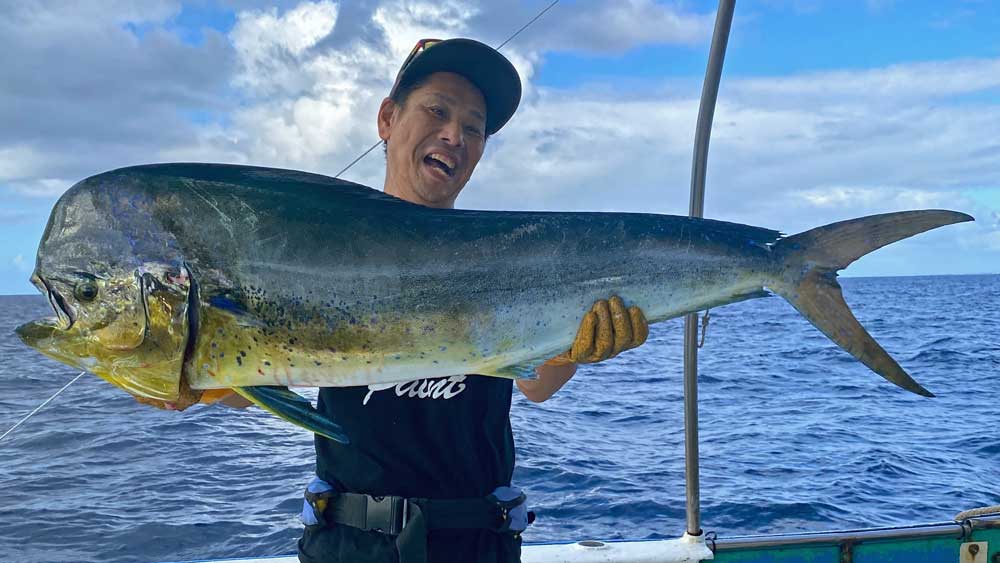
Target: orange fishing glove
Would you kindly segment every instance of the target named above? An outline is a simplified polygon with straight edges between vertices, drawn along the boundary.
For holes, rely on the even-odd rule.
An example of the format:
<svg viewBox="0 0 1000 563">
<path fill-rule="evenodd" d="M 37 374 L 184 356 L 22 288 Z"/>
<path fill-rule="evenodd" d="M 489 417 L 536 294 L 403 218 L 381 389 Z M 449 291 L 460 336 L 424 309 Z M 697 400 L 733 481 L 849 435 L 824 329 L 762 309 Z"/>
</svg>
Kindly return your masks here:
<svg viewBox="0 0 1000 563">
<path fill-rule="evenodd" d="M 232 392 L 228 389 L 220 390 L 213 390 L 204 392 L 192 389 L 187 385 L 186 380 L 182 378 L 179 390 L 179 397 L 174 401 L 163 401 L 155 399 L 133 395 L 136 401 L 140 403 L 150 405 L 163 410 L 173 410 L 180 411 L 200 402 L 207 403 L 213 402 L 218 399 L 213 393 L 217 394 L 223 391 Z"/>
<path fill-rule="evenodd" d="M 570 350 L 545 362 L 550 365 L 555 365 L 596 363 L 616 356 L 623 351 L 637 347 L 645 342 L 648 336 L 648 323 L 642 311 L 636 306 L 625 308 L 623 301 L 617 296 L 613 296 L 608 300 L 598 300 L 583 318 L 574 341 Z"/>
</svg>

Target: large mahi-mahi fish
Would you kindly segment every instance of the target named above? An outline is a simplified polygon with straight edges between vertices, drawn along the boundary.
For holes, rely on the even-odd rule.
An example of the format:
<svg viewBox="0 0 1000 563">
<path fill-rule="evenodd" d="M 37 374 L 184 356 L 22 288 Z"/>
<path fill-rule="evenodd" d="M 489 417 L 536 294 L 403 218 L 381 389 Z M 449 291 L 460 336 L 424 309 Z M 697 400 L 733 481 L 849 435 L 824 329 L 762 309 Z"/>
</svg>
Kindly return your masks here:
<svg viewBox="0 0 1000 563">
<path fill-rule="evenodd" d="M 357 184 L 297 171 L 218 164 L 161 164 L 125 168 L 86 178 L 66 192 L 55 206 L 41 242 L 32 281 L 47 296 L 58 318 L 27 323 L 16 330 L 25 342 L 51 358 L 90 371 L 142 399 L 183 408 L 198 401 L 204 390 L 231 388 L 274 413 L 321 434 L 344 441 L 337 426 L 283 386 L 350 386 L 470 373 L 508 377 L 528 376 L 539 363 L 570 348 L 580 321 L 593 302 L 616 293 L 655 322 L 773 292 L 785 298 L 822 332 L 881 376 L 909 391 L 929 396 L 858 323 L 843 300 L 835 272 L 874 249 L 932 228 L 973 219 L 966 214 L 939 210 L 901 212 L 843 221 L 785 238 L 773 230 L 718 221 L 649 214 L 439 210 L 414 205 Z"/>
</svg>

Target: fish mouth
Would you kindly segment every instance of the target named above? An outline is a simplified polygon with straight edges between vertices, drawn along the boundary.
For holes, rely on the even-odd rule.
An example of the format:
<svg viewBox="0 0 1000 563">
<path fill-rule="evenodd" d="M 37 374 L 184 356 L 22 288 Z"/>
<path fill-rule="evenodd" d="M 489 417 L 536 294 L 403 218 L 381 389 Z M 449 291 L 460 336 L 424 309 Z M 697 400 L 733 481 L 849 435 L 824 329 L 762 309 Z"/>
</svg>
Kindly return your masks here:
<svg viewBox="0 0 1000 563">
<path fill-rule="evenodd" d="M 58 322 L 58 327 L 66 331 L 72 327 L 76 320 L 70 308 L 60 293 L 43 277 L 39 273 L 34 273 L 31 278 L 31 283 L 47 296 L 49 303 L 56 315 Z"/>
<path fill-rule="evenodd" d="M 22 342 L 47 357 L 72 367 L 92 372 L 95 362 L 93 358 L 86 357 L 75 352 L 79 347 L 78 339 L 74 338 L 71 333 L 62 327 L 62 320 L 55 318 L 47 318 L 25 323 L 15 328 L 15 332 Z"/>
<path fill-rule="evenodd" d="M 41 343 L 55 336 L 61 329 L 61 320 L 54 317 L 29 322 L 21 325 L 15 328 L 15 332 L 24 343 L 32 348 L 39 349 Z"/>
</svg>

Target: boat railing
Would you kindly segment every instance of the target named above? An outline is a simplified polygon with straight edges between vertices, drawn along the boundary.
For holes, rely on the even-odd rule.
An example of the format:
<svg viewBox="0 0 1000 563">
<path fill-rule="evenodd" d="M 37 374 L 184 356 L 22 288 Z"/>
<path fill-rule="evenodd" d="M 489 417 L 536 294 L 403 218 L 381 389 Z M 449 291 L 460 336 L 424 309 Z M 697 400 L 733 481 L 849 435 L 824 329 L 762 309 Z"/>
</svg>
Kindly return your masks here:
<svg viewBox="0 0 1000 563">
<path fill-rule="evenodd" d="M 708 151 L 712 124 L 727 44 L 735 7 L 735 0 L 720 0 L 716 18 L 697 120 L 692 169 L 689 217 L 701 218 L 704 214 L 704 198 Z M 696 312 L 685 316 L 684 333 L 684 394 L 685 448 L 686 512 L 686 528 L 688 536 L 703 536 L 700 521 L 700 498 L 697 371 L 698 331 L 698 316 Z"/>
<path fill-rule="evenodd" d="M 794 545 L 817 545 L 824 544 L 837 545 L 847 543 L 859 543 L 864 541 L 913 539 L 951 536 L 958 540 L 969 538 L 974 530 L 1000 529 L 1000 514 L 989 517 L 982 517 L 960 521 L 945 522 L 906 526 L 836 531 L 808 532 L 755 536 L 735 536 L 713 541 L 713 551 L 719 552 L 774 547 L 786 547 Z"/>
</svg>

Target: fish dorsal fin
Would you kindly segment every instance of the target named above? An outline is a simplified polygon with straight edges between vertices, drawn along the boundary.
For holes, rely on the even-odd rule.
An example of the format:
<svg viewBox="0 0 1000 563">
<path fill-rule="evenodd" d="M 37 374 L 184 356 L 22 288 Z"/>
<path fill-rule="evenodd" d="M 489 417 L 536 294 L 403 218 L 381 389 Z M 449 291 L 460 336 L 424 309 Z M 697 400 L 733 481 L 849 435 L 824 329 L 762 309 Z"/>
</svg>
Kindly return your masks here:
<svg viewBox="0 0 1000 563">
<path fill-rule="evenodd" d="M 320 435 L 345 445 L 350 443 L 341 426 L 332 421 L 315 409 L 307 399 L 283 386 L 249 386 L 247 387 L 233 387 L 235 392 L 267 411 L 287 421 Z"/>
</svg>

